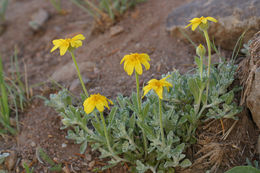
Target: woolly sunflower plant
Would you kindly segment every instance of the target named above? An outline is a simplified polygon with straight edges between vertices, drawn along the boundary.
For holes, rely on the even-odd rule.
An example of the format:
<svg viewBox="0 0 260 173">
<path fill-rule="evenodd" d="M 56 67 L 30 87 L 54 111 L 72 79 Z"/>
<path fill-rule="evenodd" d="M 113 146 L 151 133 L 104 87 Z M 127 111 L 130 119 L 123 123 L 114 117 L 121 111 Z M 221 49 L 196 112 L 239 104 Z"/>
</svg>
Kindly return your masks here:
<svg viewBox="0 0 260 173">
<path fill-rule="evenodd" d="M 140 91 L 139 76 L 143 74 L 143 65 L 146 70 L 150 70 L 150 58 L 148 54 L 142 53 L 134 53 L 126 55 L 122 58 L 121 63 L 126 73 L 130 76 L 135 72 L 136 84 L 136 92 L 133 92 L 131 96 L 125 96 L 119 95 L 113 102 L 100 94 L 93 94 L 83 100 L 83 105 L 76 106 L 68 91 L 64 90 L 50 96 L 50 100 L 46 103 L 53 107 L 59 112 L 62 117 L 63 129 L 69 128 L 67 138 L 74 140 L 81 145 L 80 152 L 84 153 L 87 146 L 90 145 L 93 150 L 97 150 L 101 153 L 99 158 L 110 158 L 108 165 L 103 167 L 103 170 L 121 163 L 128 163 L 130 166 L 130 172 L 136 172 L 143 173 L 149 170 L 154 173 L 159 172 L 174 172 L 175 167 L 181 167 L 186 168 L 192 164 L 185 154 L 186 148 L 196 142 L 196 130 L 202 119 L 209 118 L 235 118 L 235 115 L 241 111 L 234 101 L 234 93 L 237 89 L 235 88 L 228 90 L 233 81 L 236 68 L 233 62 L 222 62 L 215 66 L 212 66 L 210 60 L 211 51 L 209 38 L 207 34 L 208 25 L 208 21 L 216 22 L 215 18 L 209 17 L 194 18 L 187 27 L 191 25 L 194 31 L 198 26 L 204 33 L 208 47 L 208 68 L 203 65 L 203 60 L 206 56 L 206 49 L 201 44 L 197 47 L 196 52 L 199 57 L 196 57 L 195 61 L 198 66 L 193 74 L 188 73 L 183 75 L 179 74 L 178 71 L 170 72 L 161 79 L 151 79 L 143 89 L 143 95 L 141 98 Z M 69 50 L 74 58 L 72 50 L 82 45 L 83 36 L 77 36 L 70 39 L 62 39 L 55 41 L 53 50 L 60 48 L 61 54 L 65 54 Z M 110 110 L 109 103 L 112 105 Z"/>
</svg>

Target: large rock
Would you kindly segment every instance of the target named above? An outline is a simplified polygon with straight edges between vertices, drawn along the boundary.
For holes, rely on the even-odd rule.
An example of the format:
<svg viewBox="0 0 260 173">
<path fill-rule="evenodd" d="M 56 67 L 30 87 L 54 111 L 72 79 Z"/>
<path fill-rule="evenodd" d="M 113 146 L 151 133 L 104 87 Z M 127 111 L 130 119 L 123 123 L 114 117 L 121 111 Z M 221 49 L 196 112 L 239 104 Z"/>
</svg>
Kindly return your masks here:
<svg viewBox="0 0 260 173">
<path fill-rule="evenodd" d="M 241 34 L 248 28 L 248 31 L 245 40 L 247 42 L 249 38 L 252 38 L 253 34 L 260 30 L 260 0 L 194 0 L 194 1 L 179 7 L 173 10 L 173 12 L 169 14 L 166 24 L 166 28 L 172 35 L 183 39 L 185 38 L 182 34 L 179 29 L 183 29 L 189 22 L 192 18 L 204 16 L 205 17 L 210 16 L 216 18 L 218 21 L 218 23 L 211 22 L 209 32 L 211 38 L 214 38 L 216 44 L 226 49 L 233 49 L 234 45 Z M 198 31 L 198 29 L 194 32 L 189 28 L 184 30 L 192 40 L 197 42 L 204 40 L 202 36 Z"/>
<path fill-rule="evenodd" d="M 258 32 L 255 37 L 250 47 L 250 60 L 248 64 L 249 64 L 250 72 L 248 76 L 248 83 L 246 83 L 246 85 L 250 86 L 246 88 L 248 92 L 246 99 L 246 104 L 247 106 L 250 110 L 253 118 L 259 129 L 260 127 L 260 32 Z"/>
</svg>

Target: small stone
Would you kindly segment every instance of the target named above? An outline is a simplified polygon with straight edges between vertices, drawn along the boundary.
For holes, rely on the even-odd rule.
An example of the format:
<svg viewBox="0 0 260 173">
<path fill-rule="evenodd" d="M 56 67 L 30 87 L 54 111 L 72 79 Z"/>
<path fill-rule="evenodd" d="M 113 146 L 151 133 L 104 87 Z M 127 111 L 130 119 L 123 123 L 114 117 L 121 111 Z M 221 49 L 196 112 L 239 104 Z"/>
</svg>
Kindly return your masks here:
<svg viewBox="0 0 260 173">
<path fill-rule="evenodd" d="M 79 79 L 77 78 L 75 79 L 71 82 L 69 89 L 72 91 L 74 91 L 79 87 L 81 87 L 81 84 Z M 85 83 L 89 83 L 90 81 L 90 79 L 88 78 L 82 77 L 83 82 Z"/>
<path fill-rule="evenodd" d="M 36 31 L 43 27 L 43 26 L 48 19 L 49 18 L 49 14 L 46 10 L 42 9 L 39 9 L 37 12 L 32 15 L 32 19 L 29 23 L 29 26 L 35 31 Z"/>
<path fill-rule="evenodd" d="M 115 27 L 111 27 L 110 30 L 110 37 L 112 37 L 117 35 L 123 32 L 124 30 L 125 29 L 121 26 L 113 26 Z"/>
<path fill-rule="evenodd" d="M 56 157 L 54 157 L 53 160 L 54 161 L 58 163 L 59 161 L 60 160 Z"/>
<path fill-rule="evenodd" d="M 67 144 L 63 143 L 62 144 L 62 148 L 66 148 L 67 146 Z"/>
<path fill-rule="evenodd" d="M 15 151 L 10 151 L 9 154 L 10 154 L 5 160 L 5 165 L 8 170 L 11 171 L 14 167 L 16 163 L 17 159 L 17 152 Z"/>
<path fill-rule="evenodd" d="M 36 143 L 33 141 L 30 143 L 31 147 L 36 147 Z"/>
<path fill-rule="evenodd" d="M 52 79 L 59 82 L 71 81 L 77 76 L 77 72 L 76 72 L 74 63 L 72 62 L 70 62 L 68 63 L 60 68 L 60 67 L 55 71 L 51 77 L 51 79 Z M 90 61 L 85 61 L 87 62 L 82 62 L 78 63 L 79 67 L 80 70 L 83 75 L 86 72 L 93 72 L 96 65 L 95 63 Z M 84 80 L 84 76 L 82 76 L 83 78 Z M 88 82 L 86 81 L 82 80 L 85 82 Z M 87 80 L 86 78 L 85 80 Z"/>
<path fill-rule="evenodd" d="M 91 161 L 92 160 L 92 156 L 90 154 L 86 154 L 85 157 L 87 161 Z"/>
<path fill-rule="evenodd" d="M 91 170 L 95 165 L 95 160 L 94 160 L 92 161 L 88 164 L 88 165 Z"/>
<path fill-rule="evenodd" d="M 49 133 L 48 138 L 52 138 L 54 136 L 50 134 Z"/>
</svg>

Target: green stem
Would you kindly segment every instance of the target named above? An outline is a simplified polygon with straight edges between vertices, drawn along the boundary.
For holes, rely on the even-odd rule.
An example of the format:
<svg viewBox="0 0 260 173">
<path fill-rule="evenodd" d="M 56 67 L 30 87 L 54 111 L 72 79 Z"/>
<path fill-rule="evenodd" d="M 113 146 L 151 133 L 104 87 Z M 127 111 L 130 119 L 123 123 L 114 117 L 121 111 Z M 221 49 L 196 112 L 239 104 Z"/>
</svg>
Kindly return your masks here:
<svg viewBox="0 0 260 173">
<path fill-rule="evenodd" d="M 97 116 L 96 112 L 94 112 L 94 117 L 95 115 L 96 120 L 98 123 L 99 125 L 100 123 L 100 121 L 98 117 Z"/>
<path fill-rule="evenodd" d="M 202 82 L 203 76 L 203 56 L 200 56 L 200 76 Z"/>
<path fill-rule="evenodd" d="M 159 111 L 160 125 L 161 135 L 163 146 L 164 148 L 165 144 L 164 131 L 163 127 L 162 116 L 162 105 L 161 100 L 158 96 L 159 102 Z"/>
<path fill-rule="evenodd" d="M 114 158 L 119 161 L 130 162 L 127 160 L 123 159 L 116 155 L 111 147 L 108 134 L 105 121 L 103 114 L 103 112 L 100 112 L 100 115 L 104 129 L 105 136 L 107 144 L 109 151 Z"/>
<path fill-rule="evenodd" d="M 104 120 L 103 112 L 100 112 L 100 115 L 104 129 L 105 136 L 109 151 L 112 153 L 113 153 L 113 151 L 110 145 L 109 139 L 106 127 L 105 118 Z"/>
<path fill-rule="evenodd" d="M 210 73 L 211 59 L 211 47 L 209 38 L 207 30 L 203 30 L 207 45 L 208 51 L 208 74 L 207 72 L 208 76 L 208 80 L 206 90 L 206 104 L 208 100 L 209 85 L 210 81 Z"/>
<path fill-rule="evenodd" d="M 139 80 L 139 76 L 135 70 L 136 84 L 137 93 L 138 109 L 138 115 L 142 122 L 144 121 L 142 116 L 140 116 L 142 112 L 141 109 L 141 99 L 140 95 Z M 145 158 L 147 155 L 147 149 L 148 151 L 147 142 L 146 135 L 144 130 L 142 128 L 143 140 L 145 154 Z"/>
<path fill-rule="evenodd" d="M 84 92 L 87 97 L 89 96 L 87 91 L 85 87 L 85 85 L 82 79 L 78 65 L 76 61 L 75 56 L 73 51 L 70 51 L 72 58 L 76 68 L 78 76 L 82 86 Z"/>
<path fill-rule="evenodd" d="M 139 79 L 139 74 L 138 76 L 137 72 L 135 72 L 136 82 L 137 95 L 138 103 L 138 107 L 139 115 L 141 112 L 141 103 L 140 94 Z"/>
</svg>

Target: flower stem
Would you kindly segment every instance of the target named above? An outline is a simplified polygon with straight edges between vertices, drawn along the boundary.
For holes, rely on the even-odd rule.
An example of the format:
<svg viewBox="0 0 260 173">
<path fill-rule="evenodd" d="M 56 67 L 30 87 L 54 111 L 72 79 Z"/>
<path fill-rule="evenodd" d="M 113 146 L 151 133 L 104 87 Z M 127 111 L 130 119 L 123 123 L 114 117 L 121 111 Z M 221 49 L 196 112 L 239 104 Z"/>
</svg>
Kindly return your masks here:
<svg viewBox="0 0 260 173">
<path fill-rule="evenodd" d="M 95 111 L 94 110 L 94 115 L 98 124 L 100 124 L 100 121 Z"/>
<path fill-rule="evenodd" d="M 135 70 L 136 84 L 137 93 L 138 109 L 138 113 L 139 111 L 138 115 L 142 122 L 144 121 L 142 116 L 139 116 L 142 114 L 141 107 L 140 91 L 139 84 L 139 76 Z M 145 157 L 147 156 L 147 149 L 148 151 L 147 145 L 147 141 L 145 132 L 142 128 L 143 140 L 144 147 Z"/>
<path fill-rule="evenodd" d="M 104 129 L 105 136 L 109 151 L 112 153 L 113 153 L 113 151 L 110 145 L 109 139 L 106 127 L 105 118 L 104 120 L 103 112 L 100 112 L 100 115 Z"/>
<path fill-rule="evenodd" d="M 203 76 L 203 56 L 200 56 L 200 76 L 202 82 Z"/>
<path fill-rule="evenodd" d="M 140 114 L 141 111 L 141 102 L 140 95 L 139 80 L 139 74 L 138 76 L 137 72 L 135 72 L 136 82 L 137 96 L 138 106 L 138 110 Z"/>
<path fill-rule="evenodd" d="M 165 144 L 164 131 L 163 127 L 162 116 L 162 105 L 161 100 L 158 96 L 159 102 L 159 111 L 160 125 L 161 135 L 163 146 L 164 148 Z"/>
<path fill-rule="evenodd" d="M 105 136 L 108 148 L 109 151 L 112 156 L 115 159 L 119 161 L 130 162 L 127 160 L 123 159 L 116 155 L 111 147 L 108 134 L 105 121 L 103 114 L 103 112 L 100 112 L 100 115 L 104 129 Z"/>
<path fill-rule="evenodd" d="M 210 73 L 211 59 L 211 47 L 209 38 L 207 30 L 203 30 L 207 45 L 208 51 L 208 74 L 207 72 L 208 76 L 208 80 L 206 90 L 206 104 L 208 100 L 209 85 L 210 81 Z"/>
<path fill-rule="evenodd" d="M 75 58 L 74 52 L 72 51 L 70 51 L 70 53 L 71 55 L 76 68 L 78 76 L 82 86 L 84 92 L 87 97 L 89 96 L 84 84 L 84 83 L 81 76 L 79 68 L 77 62 Z"/>
</svg>

